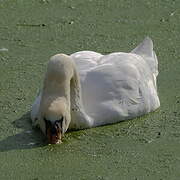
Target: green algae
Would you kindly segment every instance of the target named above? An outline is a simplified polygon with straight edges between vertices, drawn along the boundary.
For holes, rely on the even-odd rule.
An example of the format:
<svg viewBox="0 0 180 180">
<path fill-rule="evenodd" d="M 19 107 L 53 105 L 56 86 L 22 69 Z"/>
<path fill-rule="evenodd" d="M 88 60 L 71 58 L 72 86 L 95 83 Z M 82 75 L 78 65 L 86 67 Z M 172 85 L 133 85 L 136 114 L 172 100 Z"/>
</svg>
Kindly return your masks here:
<svg viewBox="0 0 180 180">
<path fill-rule="evenodd" d="M 180 175 L 180 95 L 180 72 L 179 37 L 180 3 L 176 0 L 145 0 L 135 1 L 115 0 L 111 1 L 99 0 L 53 0 L 33 0 L 29 1 L 15 0 L 0 1 L 0 49 L 5 48 L 9 51 L 0 51 L 0 175 L 0 179 L 28 179 L 32 180 L 51 179 L 94 179 L 100 180 L 113 179 L 131 179 L 135 180 L 154 179 L 162 180 L 169 179 L 179 179 Z M 136 46 L 147 35 L 153 39 L 155 48 L 159 61 L 158 89 L 162 107 L 155 112 L 143 117 L 117 124 L 79 131 L 68 132 L 65 136 L 63 145 L 47 146 L 44 138 L 38 130 L 32 129 L 29 116 L 29 110 L 42 82 L 47 62 L 50 56 L 61 52 L 69 54 L 82 50 L 93 50 L 105 54 L 110 52 L 123 51 L 128 52 Z"/>
</svg>

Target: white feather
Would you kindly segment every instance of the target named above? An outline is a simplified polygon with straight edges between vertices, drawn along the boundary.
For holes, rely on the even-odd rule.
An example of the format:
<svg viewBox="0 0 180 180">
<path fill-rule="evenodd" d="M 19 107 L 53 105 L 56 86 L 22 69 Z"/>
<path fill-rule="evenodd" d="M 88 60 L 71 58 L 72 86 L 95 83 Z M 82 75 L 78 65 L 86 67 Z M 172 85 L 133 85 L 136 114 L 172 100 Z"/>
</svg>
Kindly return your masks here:
<svg viewBox="0 0 180 180">
<path fill-rule="evenodd" d="M 71 107 L 73 107 L 75 103 L 80 110 L 75 113 L 71 110 L 71 122 L 69 127 L 78 129 L 83 128 L 92 127 L 119 122 L 127 119 L 131 119 L 145 114 L 155 110 L 160 106 L 156 85 L 156 77 L 158 73 L 158 65 L 157 58 L 153 49 L 152 39 L 147 38 L 130 53 L 117 52 L 105 55 L 90 51 L 85 51 L 77 52 L 71 55 L 71 60 L 75 62 L 77 73 L 77 80 L 79 74 L 81 89 L 77 91 L 81 93 L 79 98 L 82 97 L 82 101 L 74 98 L 75 95 L 71 94 L 71 102 Z M 36 98 L 34 105 L 33 103 L 31 117 L 33 121 L 37 115 L 39 110 L 41 95 Z M 69 88 L 76 93 L 78 85 Z"/>
</svg>

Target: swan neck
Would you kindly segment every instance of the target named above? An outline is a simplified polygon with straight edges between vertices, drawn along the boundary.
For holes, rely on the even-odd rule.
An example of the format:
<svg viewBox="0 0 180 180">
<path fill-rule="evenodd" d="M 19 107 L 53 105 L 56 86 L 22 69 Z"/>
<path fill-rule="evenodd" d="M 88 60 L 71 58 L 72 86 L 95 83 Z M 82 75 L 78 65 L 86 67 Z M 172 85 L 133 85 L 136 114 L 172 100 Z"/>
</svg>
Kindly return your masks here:
<svg viewBox="0 0 180 180">
<path fill-rule="evenodd" d="M 80 78 L 75 66 L 74 64 L 74 75 L 71 80 L 70 85 L 70 94 L 71 112 L 71 126 L 70 128 L 80 129 L 85 128 L 89 128 L 92 121 L 90 117 L 87 114 L 84 109 L 82 101 L 81 87 Z"/>
</svg>

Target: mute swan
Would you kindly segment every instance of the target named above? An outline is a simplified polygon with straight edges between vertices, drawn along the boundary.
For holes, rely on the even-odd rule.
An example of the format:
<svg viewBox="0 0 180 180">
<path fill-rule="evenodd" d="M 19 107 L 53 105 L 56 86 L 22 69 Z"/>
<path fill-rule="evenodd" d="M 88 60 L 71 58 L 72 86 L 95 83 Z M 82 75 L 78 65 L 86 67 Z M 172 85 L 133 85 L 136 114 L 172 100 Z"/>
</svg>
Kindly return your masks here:
<svg viewBox="0 0 180 180">
<path fill-rule="evenodd" d="M 74 53 L 69 56 L 64 54 L 58 54 L 52 57 L 51 58 L 48 64 L 43 86 L 42 90 L 35 100 L 34 104 L 32 105 L 31 116 L 32 122 L 34 126 L 39 126 L 42 131 L 47 137 L 51 144 L 55 144 L 61 141 L 61 136 L 69 129 L 78 129 L 89 128 L 119 122 L 127 119 L 131 119 L 148 113 L 158 108 L 160 104 L 157 92 L 156 82 L 156 78 L 158 74 L 158 63 L 156 55 L 153 49 L 153 44 L 151 39 L 147 37 L 142 43 L 129 53 L 118 52 L 105 55 L 90 51 L 82 51 Z"/>
</svg>

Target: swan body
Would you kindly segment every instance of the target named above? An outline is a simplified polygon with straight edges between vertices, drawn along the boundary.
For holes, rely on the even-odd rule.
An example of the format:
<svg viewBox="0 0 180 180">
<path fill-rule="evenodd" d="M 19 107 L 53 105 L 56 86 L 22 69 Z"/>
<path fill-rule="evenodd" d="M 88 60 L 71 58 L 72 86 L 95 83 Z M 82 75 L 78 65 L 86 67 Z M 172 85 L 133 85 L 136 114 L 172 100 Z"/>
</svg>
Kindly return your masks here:
<svg viewBox="0 0 180 180">
<path fill-rule="evenodd" d="M 61 54 L 53 56 L 49 62 L 47 72 L 45 76 L 44 85 L 42 90 L 35 100 L 34 104 L 32 105 L 31 118 L 34 125 L 39 125 L 42 131 L 45 132 L 45 127 L 42 116 L 46 116 L 51 121 L 53 121 L 61 116 L 65 116 L 66 120 L 62 128 L 64 134 L 67 129 L 80 129 L 94 127 L 119 122 L 127 119 L 131 119 L 148 113 L 155 110 L 161 105 L 158 96 L 156 82 L 156 78 L 158 74 L 158 63 L 156 55 L 153 49 L 153 44 L 151 39 L 147 37 L 143 42 L 132 51 L 130 53 L 118 52 L 105 55 L 91 51 L 82 51 L 74 53 L 69 56 Z M 59 110 L 54 107 L 60 107 Z"/>
</svg>

